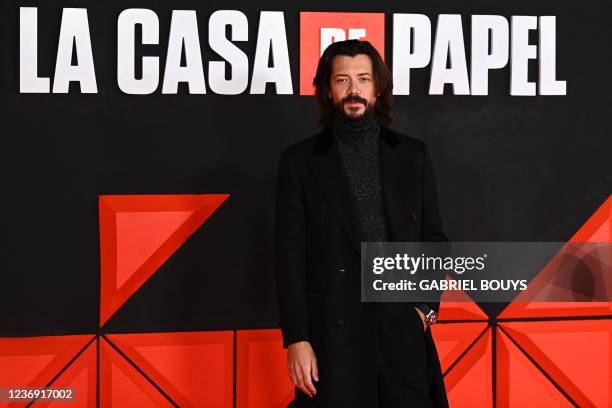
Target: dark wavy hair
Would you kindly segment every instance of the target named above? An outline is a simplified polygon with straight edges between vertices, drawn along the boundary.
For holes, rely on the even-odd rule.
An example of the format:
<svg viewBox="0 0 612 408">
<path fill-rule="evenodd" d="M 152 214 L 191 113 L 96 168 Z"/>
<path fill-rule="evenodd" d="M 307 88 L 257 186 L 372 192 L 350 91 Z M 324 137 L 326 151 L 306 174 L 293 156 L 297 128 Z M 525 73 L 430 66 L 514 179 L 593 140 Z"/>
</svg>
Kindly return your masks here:
<svg viewBox="0 0 612 408">
<path fill-rule="evenodd" d="M 376 100 L 374 108 L 374 114 L 381 125 L 388 125 L 393 121 L 392 112 L 393 99 L 392 92 L 393 85 L 391 73 L 378 52 L 368 41 L 352 39 L 348 40 L 335 42 L 326 48 L 319 61 L 313 83 L 315 90 L 315 97 L 320 113 L 319 125 L 326 126 L 330 124 L 335 113 L 335 108 L 332 101 L 328 95 L 332 70 L 332 66 L 334 58 L 339 55 L 345 55 L 353 57 L 359 54 L 365 54 L 369 56 L 372 61 L 373 68 L 373 72 L 377 93 L 380 93 Z"/>
</svg>

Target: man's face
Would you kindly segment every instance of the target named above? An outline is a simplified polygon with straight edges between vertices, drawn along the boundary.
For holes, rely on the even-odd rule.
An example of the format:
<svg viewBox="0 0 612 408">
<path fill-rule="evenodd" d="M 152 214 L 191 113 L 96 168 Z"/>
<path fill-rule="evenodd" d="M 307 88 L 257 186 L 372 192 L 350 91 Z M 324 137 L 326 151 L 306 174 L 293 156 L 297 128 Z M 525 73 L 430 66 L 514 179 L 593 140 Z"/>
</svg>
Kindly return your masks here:
<svg viewBox="0 0 612 408">
<path fill-rule="evenodd" d="M 330 90 L 328 94 L 336 109 L 344 113 L 348 117 L 352 119 L 358 119 L 364 115 L 366 109 L 373 108 L 377 98 L 376 86 L 373 74 L 372 63 L 371 58 L 365 54 L 358 54 L 353 57 L 345 55 L 339 55 L 334 57 L 330 82 Z"/>
</svg>

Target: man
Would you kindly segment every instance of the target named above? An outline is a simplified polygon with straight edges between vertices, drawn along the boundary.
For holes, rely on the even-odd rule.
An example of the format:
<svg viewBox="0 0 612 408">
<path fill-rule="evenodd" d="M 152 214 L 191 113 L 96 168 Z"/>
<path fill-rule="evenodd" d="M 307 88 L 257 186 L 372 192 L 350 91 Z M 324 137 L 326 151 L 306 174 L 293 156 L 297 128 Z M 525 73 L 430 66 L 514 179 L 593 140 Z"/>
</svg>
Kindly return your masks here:
<svg viewBox="0 0 612 408">
<path fill-rule="evenodd" d="M 425 145 L 418 140 L 390 129 L 392 98 L 392 81 L 390 72 L 373 46 L 367 41 L 350 40 L 333 43 L 323 52 L 314 81 L 323 130 L 314 136 L 288 147 L 281 155 L 278 173 L 275 237 L 275 257 L 280 317 L 284 348 L 288 348 L 288 375 L 296 385 L 296 407 L 419 407 L 448 406 L 440 365 L 429 327 L 435 320 L 439 303 L 385 303 L 361 302 L 360 257 L 360 242 L 408 241 L 447 241 L 441 227 L 435 180 Z"/>
</svg>

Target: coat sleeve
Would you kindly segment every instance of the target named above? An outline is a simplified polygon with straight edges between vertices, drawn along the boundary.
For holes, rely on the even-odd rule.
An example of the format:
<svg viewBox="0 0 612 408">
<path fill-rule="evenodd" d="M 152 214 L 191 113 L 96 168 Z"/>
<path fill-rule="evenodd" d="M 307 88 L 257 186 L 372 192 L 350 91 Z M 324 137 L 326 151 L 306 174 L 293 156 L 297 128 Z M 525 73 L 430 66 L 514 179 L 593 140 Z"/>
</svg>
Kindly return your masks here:
<svg viewBox="0 0 612 408">
<path fill-rule="evenodd" d="M 426 242 L 447 242 L 448 240 L 443 231 L 441 218 L 440 214 L 436 180 L 427 147 L 428 146 L 424 145 L 422 177 L 422 190 L 423 192 L 421 234 L 421 241 Z M 437 312 L 439 311 L 439 301 L 443 291 L 438 291 L 434 294 L 437 301 L 433 302 L 424 302 Z"/>
<path fill-rule="evenodd" d="M 275 215 L 275 272 L 277 284 L 277 295 L 279 311 L 279 325 L 282 332 L 284 348 L 293 343 L 309 339 L 308 314 L 307 310 L 305 276 L 305 239 L 306 229 L 303 193 L 296 171 L 290 160 L 289 150 L 285 150 L 281 155 L 278 167 Z"/>
</svg>

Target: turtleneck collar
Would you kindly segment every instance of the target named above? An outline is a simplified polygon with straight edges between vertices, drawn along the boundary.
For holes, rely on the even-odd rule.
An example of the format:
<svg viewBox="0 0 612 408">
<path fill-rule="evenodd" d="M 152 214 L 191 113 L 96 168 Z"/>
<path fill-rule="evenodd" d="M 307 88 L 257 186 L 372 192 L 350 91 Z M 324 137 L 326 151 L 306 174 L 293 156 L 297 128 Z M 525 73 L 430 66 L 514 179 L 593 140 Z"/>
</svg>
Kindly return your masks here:
<svg viewBox="0 0 612 408">
<path fill-rule="evenodd" d="M 338 137 L 345 139 L 363 138 L 369 135 L 377 135 L 379 130 L 379 124 L 374 114 L 373 109 L 367 109 L 362 117 L 355 119 L 348 118 L 347 116 L 336 111 L 331 124 L 331 126 L 334 134 Z"/>
</svg>

